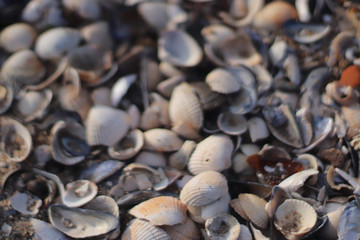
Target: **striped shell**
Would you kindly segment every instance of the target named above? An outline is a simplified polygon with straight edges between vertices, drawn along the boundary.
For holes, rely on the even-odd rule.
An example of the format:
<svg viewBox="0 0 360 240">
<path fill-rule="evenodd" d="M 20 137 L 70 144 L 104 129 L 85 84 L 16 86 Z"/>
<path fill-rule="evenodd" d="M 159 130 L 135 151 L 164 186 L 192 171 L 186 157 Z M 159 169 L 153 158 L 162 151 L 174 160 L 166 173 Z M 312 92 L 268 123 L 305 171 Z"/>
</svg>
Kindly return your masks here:
<svg viewBox="0 0 360 240">
<path fill-rule="evenodd" d="M 202 172 L 209 171 L 211 170 L 220 172 L 230 167 L 231 165 L 231 155 L 234 148 L 233 144 L 231 140 L 227 135 L 221 134 L 217 134 L 215 135 L 211 135 L 199 143 L 196 147 L 194 151 L 189 160 L 188 169 L 192 174 L 196 175 Z"/>
<path fill-rule="evenodd" d="M 183 141 L 178 137 L 176 133 L 167 129 L 165 129 L 155 128 L 144 132 L 144 149 L 147 150 L 165 152 L 172 151 L 176 151 L 180 149 L 183 143 Z"/>
<path fill-rule="evenodd" d="M 171 98 L 169 102 L 169 115 L 174 131 L 183 136 L 189 138 L 197 138 L 199 129 L 202 127 L 204 118 L 199 99 L 197 97 L 191 88 L 189 84 L 184 82 L 174 88 Z"/>
<path fill-rule="evenodd" d="M 121 237 L 121 240 L 138 240 L 142 239 L 151 240 L 171 240 L 171 237 L 163 230 L 150 224 L 149 222 L 138 219 L 134 219 L 129 222 L 129 223 L 127 227 Z"/>
<path fill-rule="evenodd" d="M 98 105 L 91 108 L 88 115 L 86 122 L 86 138 L 89 145 L 99 145 L 112 146 L 122 139 L 128 131 L 129 127 L 129 120 L 127 115 L 124 111 L 117 109 L 100 105 Z"/>
<path fill-rule="evenodd" d="M 220 198 L 228 192 L 228 188 L 226 178 L 221 174 L 217 172 L 213 171 L 207 171 L 197 175 L 187 182 L 183 188 L 180 193 L 180 200 L 189 206 L 201 206 L 206 205 L 213 202 Z"/>
<path fill-rule="evenodd" d="M 225 69 L 221 68 L 217 68 L 213 70 L 206 76 L 206 82 L 210 87 L 212 91 L 224 94 L 228 94 L 236 92 L 240 90 L 241 86 L 240 82 L 228 71 Z"/>
<path fill-rule="evenodd" d="M 161 228 L 174 240 L 189 240 L 200 239 L 199 231 L 197 228 L 196 224 L 189 218 L 187 218 L 184 224 L 178 224 L 171 226 L 162 226 Z"/>
<path fill-rule="evenodd" d="M 186 205 L 176 198 L 167 196 L 161 196 L 159 197 L 155 197 L 141 203 L 130 209 L 129 213 L 135 217 L 149 221 L 150 224 L 155 225 L 173 225 L 183 223 L 186 221 L 186 212 L 187 210 Z"/>
</svg>

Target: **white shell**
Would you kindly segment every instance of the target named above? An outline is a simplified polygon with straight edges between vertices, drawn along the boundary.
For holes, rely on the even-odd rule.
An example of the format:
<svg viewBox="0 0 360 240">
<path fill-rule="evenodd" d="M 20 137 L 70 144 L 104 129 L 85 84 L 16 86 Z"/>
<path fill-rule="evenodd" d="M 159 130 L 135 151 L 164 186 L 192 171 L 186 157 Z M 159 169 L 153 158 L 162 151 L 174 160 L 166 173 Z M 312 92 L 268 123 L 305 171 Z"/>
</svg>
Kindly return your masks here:
<svg viewBox="0 0 360 240">
<path fill-rule="evenodd" d="M 136 156 L 135 161 L 136 163 L 140 163 L 149 165 L 150 166 L 166 166 L 166 159 L 163 153 L 159 152 L 142 151 Z"/>
<path fill-rule="evenodd" d="M 183 144 L 183 141 L 179 138 L 175 132 L 165 129 L 156 128 L 144 132 L 144 147 L 143 147 L 145 150 L 158 151 L 162 152 L 175 151 L 179 150 Z"/>
<path fill-rule="evenodd" d="M 101 11 L 100 2 L 97 0 L 79 0 L 75 1 L 69 0 L 62 0 L 63 6 L 68 10 L 76 12 L 79 16 L 85 19 L 94 20 L 98 19 L 101 15 Z"/>
<path fill-rule="evenodd" d="M 253 143 L 264 139 L 268 137 L 269 136 L 269 132 L 266 125 L 265 121 L 262 118 L 258 117 L 253 117 L 248 120 L 248 126 L 250 137 Z"/>
<path fill-rule="evenodd" d="M 124 96 L 127 92 L 130 87 L 135 81 L 137 77 L 137 75 L 135 74 L 131 74 L 129 75 L 124 76 L 120 78 L 119 78 L 113 86 L 111 90 L 111 100 L 112 106 L 116 107 L 120 102 Z"/>
<path fill-rule="evenodd" d="M 18 192 L 9 198 L 12 208 L 21 213 L 27 215 L 36 215 L 39 211 L 39 209 L 42 205 L 42 200 L 36 196 L 24 193 L 20 193 Z"/>
<path fill-rule="evenodd" d="M 190 140 L 186 140 L 180 149 L 176 152 L 172 154 L 169 158 L 169 166 L 172 167 L 182 170 L 183 169 L 187 166 L 188 162 L 189 159 L 196 146 L 196 142 Z"/>
<path fill-rule="evenodd" d="M 17 23 L 8 26 L 1 31 L 0 36 L 0 46 L 2 46 L 6 51 L 11 52 L 15 52 L 19 50 L 26 49 L 30 48 L 32 45 L 37 35 L 35 29 L 31 26 L 27 24 L 23 23 Z"/>
<path fill-rule="evenodd" d="M 80 29 L 80 32 L 82 36 L 87 42 L 98 46 L 104 49 L 112 49 L 113 45 L 113 42 L 112 37 L 110 32 L 110 28 L 108 23 L 104 21 L 100 21 L 87 25 Z"/>
<path fill-rule="evenodd" d="M 319 171 L 314 169 L 308 169 L 301 171 L 294 174 L 288 177 L 282 181 L 279 185 L 282 188 L 289 191 L 290 192 L 294 192 L 304 185 L 305 181 L 310 177 L 319 173 Z"/>
<path fill-rule="evenodd" d="M 228 94 L 236 92 L 241 88 L 240 82 L 228 71 L 225 69 L 221 68 L 217 68 L 213 70 L 206 76 L 205 82 L 210 86 L 211 90 L 220 93 L 224 94 Z"/>
<path fill-rule="evenodd" d="M 223 112 L 218 116 L 217 123 L 218 127 L 225 133 L 229 135 L 239 135 L 244 133 L 248 130 L 248 126 L 246 118 L 242 115 L 238 115 L 234 114 L 231 112 Z"/>
<path fill-rule="evenodd" d="M 144 139 L 143 134 L 140 130 L 136 129 L 135 129 L 133 130 L 132 130 L 126 135 L 116 144 L 108 149 L 108 152 L 111 157 L 116 159 L 123 160 L 132 158 L 134 156 L 140 151 L 144 144 Z"/>
<path fill-rule="evenodd" d="M 62 197 L 62 203 L 68 207 L 79 207 L 87 203 L 93 199 L 97 194 L 97 190 L 98 188 L 96 184 L 90 181 L 86 180 L 76 180 L 76 181 L 69 183 L 66 185 L 66 189 L 63 196 Z"/>
<path fill-rule="evenodd" d="M 35 232 L 34 235 L 35 238 L 39 240 L 45 240 L 49 239 L 58 240 L 68 240 L 68 238 L 59 231 L 52 226 L 48 223 L 40 220 L 39 219 L 31 218 L 30 221 Z"/>
<path fill-rule="evenodd" d="M 171 226 L 162 226 L 162 229 L 166 232 L 167 232 L 171 239 L 176 240 L 189 240 L 198 239 L 200 238 L 198 229 L 194 222 L 189 218 L 187 218 L 184 224 L 178 224 Z"/>
<path fill-rule="evenodd" d="M 240 237 L 241 227 L 239 223 L 236 218 L 229 214 L 225 213 L 221 214 L 220 214 L 213 218 L 206 220 L 205 224 L 205 228 L 208 236 L 213 240 L 236 240 Z"/>
</svg>

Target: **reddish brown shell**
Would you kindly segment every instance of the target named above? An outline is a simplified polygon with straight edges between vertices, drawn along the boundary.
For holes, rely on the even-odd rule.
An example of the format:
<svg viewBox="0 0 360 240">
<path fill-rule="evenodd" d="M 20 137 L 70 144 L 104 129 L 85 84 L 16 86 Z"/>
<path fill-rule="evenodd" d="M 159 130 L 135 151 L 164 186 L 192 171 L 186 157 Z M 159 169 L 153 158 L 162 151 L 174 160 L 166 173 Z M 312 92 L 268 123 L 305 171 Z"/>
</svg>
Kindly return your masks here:
<svg viewBox="0 0 360 240">
<path fill-rule="evenodd" d="M 340 81 L 341 83 L 347 86 L 356 87 L 360 87 L 360 67 L 355 65 L 351 65 L 344 70 L 341 76 Z"/>
</svg>

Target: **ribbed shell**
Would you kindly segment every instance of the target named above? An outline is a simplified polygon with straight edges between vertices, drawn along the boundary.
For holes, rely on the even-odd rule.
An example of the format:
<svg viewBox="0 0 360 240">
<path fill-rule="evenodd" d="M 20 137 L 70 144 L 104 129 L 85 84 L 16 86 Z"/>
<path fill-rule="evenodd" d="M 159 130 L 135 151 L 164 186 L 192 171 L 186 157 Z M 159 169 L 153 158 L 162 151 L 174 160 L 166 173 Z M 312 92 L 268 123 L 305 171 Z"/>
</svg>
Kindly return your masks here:
<svg viewBox="0 0 360 240">
<path fill-rule="evenodd" d="M 128 131 L 129 127 L 129 120 L 127 115 L 124 111 L 117 109 L 105 106 L 98 105 L 91 108 L 88 115 L 86 123 L 86 138 L 89 145 L 100 145 L 111 146 L 122 139 Z"/>
<path fill-rule="evenodd" d="M 240 201 L 237 197 L 236 199 L 232 199 L 230 202 L 230 206 L 243 218 L 248 221 L 250 221 L 250 220 L 247 216 L 240 203 Z"/>
<path fill-rule="evenodd" d="M 186 221 L 186 212 L 187 210 L 186 205 L 176 198 L 172 197 L 164 196 L 155 197 L 141 203 L 130 209 L 129 213 L 137 218 L 144 219 L 148 221 L 153 225 L 173 225 L 183 223 Z"/>
<path fill-rule="evenodd" d="M 187 182 L 183 188 L 180 193 L 180 200 L 187 205 L 192 206 L 201 206 L 206 205 L 213 202 L 220 198 L 228 192 L 228 188 L 226 178 L 221 174 L 217 172 L 213 171 L 207 171 L 197 175 Z"/>
<path fill-rule="evenodd" d="M 245 213 L 252 223 L 261 228 L 266 229 L 268 226 L 269 221 L 269 217 L 266 211 L 265 210 L 266 201 L 256 195 L 252 194 L 239 194 L 238 198 L 240 202 L 241 206 Z"/>
<path fill-rule="evenodd" d="M 176 133 L 170 130 L 166 129 L 165 129 L 155 128 L 157 129 L 152 129 L 144 132 L 144 149 L 147 150 L 165 152 L 172 151 L 176 151 L 180 149 L 183 143 L 183 141 L 178 137 Z"/>
<path fill-rule="evenodd" d="M 185 137 L 190 138 L 195 138 L 199 135 L 197 134 L 199 130 L 202 127 L 204 118 L 201 106 L 199 100 L 191 88 L 189 84 L 184 82 L 174 88 L 171 98 L 169 102 L 169 116 L 174 130 L 179 134 Z M 176 131 L 176 129 L 182 129 L 182 131 Z"/>
<path fill-rule="evenodd" d="M 200 239 L 199 231 L 197 228 L 196 224 L 189 218 L 187 218 L 184 224 L 178 224 L 171 226 L 162 226 L 162 229 L 174 240 L 189 240 Z"/>
<path fill-rule="evenodd" d="M 228 94 L 236 92 L 241 88 L 240 82 L 228 71 L 225 69 L 221 68 L 217 68 L 213 70 L 206 76 L 206 83 L 210 86 L 211 90 L 220 93 L 224 94 Z"/>
<path fill-rule="evenodd" d="M 149 222 L 138 219 L 133 219 L 129 224 L 123 234 L 120 240 L 171 240 L 171 237 L 163 230 L 150 224 Z"/>
<path fill-rule="evenodd" d="M 202 172 L 209 171 L 211 170 L 220 172 L 230 167 L 231 165 L 231 155 L 234 147 L 232 141 L 227 135 L 221 134 L 213 135 L 208 137 L 199 143 L 196 147 L 194 151 L 189 160 L 188 169 L 192 174 L 196 175 Z"/>
</svg>

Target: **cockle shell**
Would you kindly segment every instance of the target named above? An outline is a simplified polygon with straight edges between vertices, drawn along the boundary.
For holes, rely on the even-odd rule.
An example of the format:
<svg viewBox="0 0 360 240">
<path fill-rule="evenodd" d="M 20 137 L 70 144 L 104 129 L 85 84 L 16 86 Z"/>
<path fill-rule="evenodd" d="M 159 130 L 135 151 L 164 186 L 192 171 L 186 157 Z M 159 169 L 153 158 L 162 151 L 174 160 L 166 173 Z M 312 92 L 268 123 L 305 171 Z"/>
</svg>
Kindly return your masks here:
<svg viewBox="0 0 360 240">
<path fill-rule="evenodd" d="M 218 171 L 220 172 L 230 167 L 231 163 L 231 155 L 234 148 L 233 144 L 231 140 L 227 135 L 221 134 L 211 135 L 199 143 L 196 147 L 189 160 L 188 169 L 192 174 L 196 175 L 203 172 L 212 170 L 213 171 Z"/>
<path fill-rule="evenodd" d="M 176 87 L 173 92 L 169 104 L 169 115 L 174 131 L 183 136 L 189 138 L 197 138 L 199 129 L 202 127 L 204 118 L 203 115 L 199 100 L 188 83 L 182 83 Z"/>
<path fill-rule="evenodd" d="M 127 132 L 129 128 L 129 122 L 128 115 L 124 111 L 117 109 L 105 106 L 98 105 L 91 108 L 88 114 L 86 122 L 86 138 L 89 145 L 98 145 L 113 146 L 124 137 Z"/>
<path fill-rule="evenodd" d="M 172 151 L 176 151 L 180 149 L 183 143 L 183 141 L 179 138 L 175 132 L 165 129 L 156 128 L 144 132 L 144 147 L 142 147 L 146 150 L 157 151 L 165 152 Z"/>
<path fill-rule="evenodd" d="M 217 215 L 213 218 L 206 220 L 205 225 L 206 232 L 210 239 L 217 240 L 236 240 L 240 237 L 241 227 L 239 223 L 236 218 L 229 214 L 225 213 Z"/>
<path fill-rule="evenodd" d="M 135 129 L 133 130 L 132 130 L 126 135 L 116 144 L 108 149 L 108 152 L 111 157 L 116 159 L 123 160 L 131 158 L 137 154 L 140 151 L 144 144 L 144 139 L 143 134 L 140 130 L 136 129 Z"/>
<path fill-rule="evenodd" d="M 192 206 L 201 206 L 206 205 L 213 202 L 220 198 L 228 192 L 228 188 L 226 179 L 223 175 L 217 172 L 213 171 L 208 171 L 200 173 L 187 182 L 183 188 L 180 193 L 180 200 L 187 205 Z"/>
<path fill-rule="evenodd" d="M 317 220 L 317 215 L 313 207 L 304 201 L 295 199 L 287 199 L 276 209 L 274 223 L 277 229 L 282 232 L 287 239 L 295 240 L 296 239 L 301 239 L 302 236 L 308 232 L 314 227 Z"/>
<path fill-rule="evenodd" d="M 175 224 L 177 225 L 169 226 L 165 225 L 161 227 L 173 240 L 189 240 L 200 239 L 199 231 L 198 231 L 197 227 L 193 221 L 189 218 L 187 216 L 185 223 Z"/>
<path fill-rule="evenodd" d="M 11 52 L 15 52 L 24 49 L 29 49 L 32 45 L 37 35 L 37 34 L 34 28 L 28 24 L 22 23 L 17 23 L 8 26 L 1 31 L 0 36 L 0 46 L 4 48 L 6 51 Z"/>
<path fill-rule="evenodd" d="M 122 235 L 121 240 L 131 240 L 138 239 L 157 240 L 171 240 L 171 238 L 165 231 L 158 227 L 154 226 L 148 222 L 136 218 L 132 220 L 131 220 L 128 225 L 123 234 Z"/>
<path fill-rule="evenodd" d="M 134 216 L 138 218 L 147 220 L 153 225 L 173 225 L 183 223 L 186 221 L 186 212 L 187 210 L 186 205 L 176 198 L 172 197 L 164 196 L 155 197 L 141 203 L 130 209 L 129 213 Z"/>
<path fill-rule="evenodd" d="M 248 130 L 248 126 L 246 118 L 242 115 L 238 115 L 234 114 L 231 112 L 224 112 L 220 114 L 219 115 L 217 121 L 218 126 L 220 130 L 229 135 L 239 135 L 244 133 Z"/>
<path fill-rule="evenodd" d="M 211 90 L 220 93 L 225 94 L 229 94 L 235 92 L 237 92 L 241 87 L 240 82 L 229 72 L 225 69 L 221 68 L 217 68 L 213 70 L 206 76 L 205 82 L 210 86 Z"/>
</svg>

